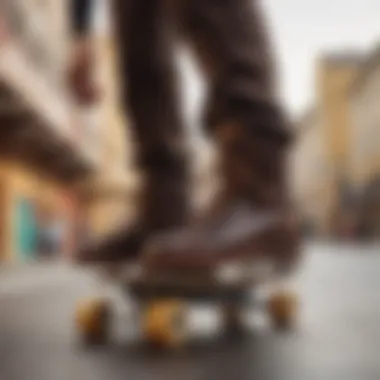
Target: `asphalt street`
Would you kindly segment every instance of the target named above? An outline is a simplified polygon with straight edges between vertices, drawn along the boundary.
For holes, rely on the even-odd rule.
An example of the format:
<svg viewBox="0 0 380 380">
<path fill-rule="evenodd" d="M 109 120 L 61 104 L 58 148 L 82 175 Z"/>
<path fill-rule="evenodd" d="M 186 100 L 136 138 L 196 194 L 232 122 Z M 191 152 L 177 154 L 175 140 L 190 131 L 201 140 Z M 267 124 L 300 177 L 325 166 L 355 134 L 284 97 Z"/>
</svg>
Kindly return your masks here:
<svg viewBox="0 0 380 380">
<path fill-rule="evenodd" d="M 136 335 L 136 326 L 131 320 L 127 302 L 125 311 L 121 309 L 115 321 L 114 342 L 107 347 L 87 348 L 80 344 L 73 327 L 72 312 L 77 299 L 99 292 L 99 286 L 90 274 L 75 270 L 65 265 L 57 265 L 16 269 L 0 269 L 0 380 L 146 380 L 150 379 L 219 380 L 227 379 L 334 380 L 380 380 L 380 247 L 362 247 L 314 244 L 306 246 L 306 258 L 296 282 L 302 302 L 299 323 L 294 332 L 276 332 L 269 325 L 263 316 L 253 312 L 246 316 L 250 331 L 240 340 L 227 338 L 218 330 L 218 316 L 212 308 L 193 308 L 192 313 L 194 336 L 189 345 L 180 350 L 161 352 L 154 351 L 143 345 Z"/>
</svg>

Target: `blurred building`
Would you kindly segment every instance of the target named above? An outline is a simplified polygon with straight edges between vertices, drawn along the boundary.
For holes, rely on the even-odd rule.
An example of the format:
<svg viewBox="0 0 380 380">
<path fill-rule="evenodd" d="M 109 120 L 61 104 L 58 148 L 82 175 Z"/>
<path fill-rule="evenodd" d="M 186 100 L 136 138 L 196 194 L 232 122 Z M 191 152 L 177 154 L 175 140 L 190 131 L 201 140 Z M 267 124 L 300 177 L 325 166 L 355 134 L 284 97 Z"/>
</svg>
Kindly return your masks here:
<svg viewBox="0 0 380 380">
<path fill-rule="evenodd" d="M 328 188 L 330 171 L 327 162 L 326 146 L 323 139 L 323 128 L 321 116 L 315 109 L 311 109 L 303 116 L 298 124 L 296 134 L 296 139 L 291 156 L 291 182 L 293 189 L 293 195 L 297 203 L 297 208 L 300 212 L 302 221 L 303 229 L 306 235 L 317 236 L 325 235 L 327 233 L 328 211 L 327 205 L 331 195 Z"/>
<path fill-rule="evenodd" d="M 133 140 L 128 127 L 128 120 L 119 100 L 119 86 L 120 80 L 118 76 L 116 50 L 110 29 L 105 31 L 97 38 L 100 86 L 102 90 L 102 100 L 100 108 L 100 117 L 101 123 L 100 132 L 101 144 L 98 169 L 95 175 L 85 185 L 84 190 L 87 195 L 88 208 L 92 225 L 92 231 L 99 236 L 107 233 L 121 223 L 125 223 L 131 220 L 137 208 L 139 183 L 140 178 L 135 172 L 133 164 L 133 155 L 134 151 Z"/>
<path fill-rule="evenodd" d="M 322 137 L 326 150 L 326 158 L 329 172 L 328 181 L 325 185 L 329 194 L 326 205 L 330 212 L 326 221 L 329 235 L 336 236 L 345 233 L 347 223 L 350 218 L 346 211 L 350 209 L 351 198 L 349 184 L 349 159 L 351 143 L 352 118 L 350 106 L 350 89 L 361 67 L 362 55 L 354 51 L 352 52 L 326 54 L 319 62 L 317 70 L 317 81 L 316 88 L 317 108 L 320 115 L 322 126 Z"/>
<path fill-rule="evenodd" d="M 351 146 L 351 137 L 352 121 L 350 105 L 350 89 L 360 67 L 361 61 L 361 56 L 354 52 L 345 53 L 329 54 L 324 55 L 317 63 L 316 74 L 316 103 L 311 110 L 298 121 L 297 137 L 292 162 L 294 192 L 308 230 L 312 230 L 314 234 L 326 236 L 336 236 L 341 234 L 349 217 L 346 213 L 350 200 L 349 187 L 350 169 L 349 161 Z"/>
<path fill-rule="evenodd" d="M 0 254 L 2 259 L 19 260 L 36 258 L 41 251 L 40 246 L 42 231 L 54 225 L 58 226 L 63 241 L 58 251 L 71 253 L 86 225 L 81 193 L 77 191 L 77 185 L 97 168 L 99 157 L 99 148 L 102 141 L 99 137 L 99 123 L 96 117 L 79 117 L 65 90 L 65 71 L 69 38 L 67 19 L 67 2 L 63 0 L 3 0 L 0 5 L 0 188 Z"/>
<path fill-rule="evenodd" d="M 380 49 L 378 46 L 365 60 L 362 65 L 359 73 L 350 89 L 350 103 L 352 115 L 351 145 L 350 148 L 350 181 L 351 189 L 355 196 L 355 216 L 358 227 L 362 235 L 369 237 L 376 237 L 380 236 L 380 118 L 379 96 L 380 94 Z"/>
<path fill-rule="evenodd" d="M 357 53 L 332 54 L 326 55 L 318 62 L 317 71 L 316 102 L 313 112 L 302 118 L 298 124 L 298 138 L 293 156 L 294 160 L 292 166 L 294 174 L 293 181 L 296 198 L 301 204 L 302 213 L 309 216 L 309 224 L 323 226 L 320 230 L 330 237 L 340 237 L 351 233 L 357 236 L 370 237 L 380 237 L 380 154 L 378 149 L 380 132 L 380 111 L 377 102 L 380 91 L 380 49 L 376 48 L 367 57 Z M 309 207 L 315 203 L 323 216 L 312 214 Z M 317 169 L 318 165 L 324 170 L 319 177 Z M 321 182 L 319 187 L 315 182 Z M 313 192 L 310 188 L 319 190 Z"/>
</svg>

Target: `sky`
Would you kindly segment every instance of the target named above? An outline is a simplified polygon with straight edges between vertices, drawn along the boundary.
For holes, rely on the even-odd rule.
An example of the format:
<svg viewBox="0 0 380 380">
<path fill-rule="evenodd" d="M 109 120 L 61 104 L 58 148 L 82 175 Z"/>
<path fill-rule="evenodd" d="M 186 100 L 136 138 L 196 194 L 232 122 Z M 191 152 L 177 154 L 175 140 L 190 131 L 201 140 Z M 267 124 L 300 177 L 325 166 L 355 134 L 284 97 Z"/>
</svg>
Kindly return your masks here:
<svg viewBox="0 0 380 380">
<path fill-rule="evenodd" d="M 314 94 L 314 80 L 315 60 L 322 52 L 338 51 L 350 49 L 357 49 L 365 53 L 370 51 L 380 40 L 380 0 L 262 0 L 262 4 L 267 10 L 267 17 L 271 27 L 279 75 L 279 89 L 285 105 L 291 114 L 298 115 L 312 105 Z M 198 112 L 202 102 L 204 89 L 201 76 L 193 63 L 192 58 L 186 51 L 181 51 L 180 58 L 180 63 L 182 70 L 182 80 L 185 102 L 185 110 L 190 118 L 194 118 Z"/>
<path fill-rule="evenodd" d="M 263 3 L 267 4 L 268 15 L 272 24 L 273 36 L 277 49 L 277 54 L 281 75 L 281 92 L 288 107 L 294 113 L 300 113 L 312 103 L 314 92 L 314 81 L 315 59 L 323 52 L 338 51 L 348 49 L 357 49 L 365 54 L 369 52 L 376 44 L 380 43 L 380 0 L 264 0 Z"/>
</svg>

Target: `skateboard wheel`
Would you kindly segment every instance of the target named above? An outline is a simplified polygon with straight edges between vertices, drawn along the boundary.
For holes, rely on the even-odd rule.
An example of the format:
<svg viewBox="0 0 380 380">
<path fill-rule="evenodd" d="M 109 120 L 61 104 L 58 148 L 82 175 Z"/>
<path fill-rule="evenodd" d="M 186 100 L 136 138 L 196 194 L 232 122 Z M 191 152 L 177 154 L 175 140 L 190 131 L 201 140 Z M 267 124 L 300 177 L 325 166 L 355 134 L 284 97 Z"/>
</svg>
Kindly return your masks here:
<svg viewBox="0 0 380 380">
<path fill-rule="evenodd" d="M 185 306 L 182 302 L 164 300 L 166 301 L 155 301 L 145 306 L 142 317 L 142 325 L 143 333 L 148 343 L 157 347 L 167 347 L 171 348 L 180 346 L 184 340 L 186 332 L 186 319 Z"/>
<path fill-rule="evenodd" d="M 109 302 L 103 299 L 91 299 L 89 300 L 81 301 L 77 306 L 75 312 L 75 321 L 77 329 L 83 342 L 87 344 L 103 344 L 109 339 L 109 329 L 111 313 L 111 308 Z"/>
<path fill-rule="evenodd" d="M 269 316 L 273 325 L 277 328 L 285 329 L 292 328 L 294 325 L 296 320 L 298 309 L 298 302 L 297 295 L 291 292 L 283 291 L 282 292 L 278 292 L 271 295 L 268 301 L 268 305 L 267 305 Z"/>
</svg>

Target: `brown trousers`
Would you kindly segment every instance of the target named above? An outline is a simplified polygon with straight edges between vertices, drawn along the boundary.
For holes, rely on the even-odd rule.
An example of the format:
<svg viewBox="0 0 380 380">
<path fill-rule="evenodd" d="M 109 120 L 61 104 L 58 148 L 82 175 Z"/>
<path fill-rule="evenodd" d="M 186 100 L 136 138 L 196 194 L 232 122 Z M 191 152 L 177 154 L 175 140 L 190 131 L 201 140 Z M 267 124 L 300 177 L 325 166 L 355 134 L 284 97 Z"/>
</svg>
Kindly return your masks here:
<svg viewBox="0 0 380 380">
<path fill-rule="evenodd" d="M 153 224 L 161 225 L 166 223 L 158 218 L 158 213 L 167 212 L 167 191 L 172 191 L 172 209 L 177 206 L 178 214 L 168 218 L 177 222 L 183 218 L 185 208 L 187 170 L 184 137 L 184 124 L 181 115 L 175 61 L 176 38 L 184 40 L 192 47 L 195 57 L 207 78 L 209 91 L 205 112 L 205 125 L 211 132 L 217 130 L 218 126 L 230 121 L 237 122 L 246 128 L 247 135 L 259 135 L 285 142 L 289 140 L 289 130 L 276 101 L 271 54 L 266 28 L 258 0 L 114 0 L 115 6 L 114 20 L 116 37 L 119 43 L 123 106 L 128 109 L 137 144 L 138 163 L 142 171 L 147 175 L 149 199 L 145 206 L 151 219 L 154 213 L 156 220 Z M 157 186 L 157 181 L 163 178 L 170 178 L 170 185 L 164 186 L 162 194 L 158 191 L 153 197 L 148 185 Z M 161 203 L 162 211 L 157 205 Z"/>
</svg>

